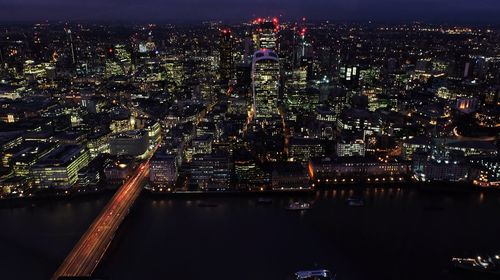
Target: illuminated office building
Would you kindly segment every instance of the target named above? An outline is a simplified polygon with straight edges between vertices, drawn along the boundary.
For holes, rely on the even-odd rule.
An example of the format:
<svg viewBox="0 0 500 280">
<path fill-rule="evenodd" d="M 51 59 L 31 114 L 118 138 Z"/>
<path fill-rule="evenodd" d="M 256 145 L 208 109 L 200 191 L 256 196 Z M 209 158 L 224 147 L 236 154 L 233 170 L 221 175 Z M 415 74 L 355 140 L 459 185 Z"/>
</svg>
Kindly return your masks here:
<svg viewBox="0 0 500 280">
<path fill-rule="evenodd" d="M 90 158 L 92 159 L 96 158 L 99 154 L 108 153 L 110 152 L 109 147 L 109 139 L 110 133 L 107 131 L 100 131 L 90 135 L 89 134 L 86 145 L 88 150 L 89 150 Z"/>
<path fill-rule="evenodd" d="M 195 184 L 202 190 L 227 190 L 230 186 L 231 171 L 229 159 L 227 155 L 217 154 L 212 155 L 210 154 L 202 154 L 193 156 L 190 170 L 191 172 L 191 183 Z"/>
<path fill-rule="evenodd" d="M 117 45 L 108 49 L 105 67 L 105 76 L 108 77 L 120 75 L 127 75 L 131 71 L 132 65 L 131 54 L 127 50 L 125 45 Z"/>
<path fill-rule="evenodd" d="M 165 68 L 166 74 L 166 87 L 167 93 L 172 94 L 172 95 L 176 94 L 180 91 L 185 79 L 185 71 L 182 59 L 177 56 L 169 56 L 163 60 L 163 67 Z"/>
<path fill-rule="evenodd" d="M 343 139 L 337 143 L 336 148 L 336 153 L 338 157 L 348 157 L 359 156 L 364 157 L 366 149 L 365 148 L 365 144 L 363 140 L 364 139 Z"/>
<path fill-rule="evenodd" d="M 278 55 L 274 52 L 268 49 L 264 49 L 256 52 L 253 59 L 252 66 L 253 102 L 253 113 L 256 119 L 268 119 L 278 115 L 278 108 L 277 106 L 279 90 L 279 79 L 280 75 L 279 70 L 279 62 Z"/>
<path fill-rule="evenodd" d="M 316 157 L 320 157 L 324 156 L 325 151 L 323 146 L 321 140 L 312 138 L 302 138 L 294 137 L 289 140 L 289 144 L 288 155 L 290 161 L 300 161 L 304 162 Z"/>
<path fill-rule="evenodd" d="M 233 37 L 230 29 L 222 29 L 220 37 L 220 62 L 219 66 L 220 70 L 220 80 L 222 84 L 227 85 L 230 80 L 234 78 L 234 71 L 233 48 Z"/>
<path fill-rule="evenodd" d="M 148 120 L 145 125 L 144 128 L 148 134 L 149 144 L 152 148 L 153 147 L 161 141 L 161 128 L 160 123 L 152 120 Z"/>
<path fill-rule="evenodd" d="M 65 30 L 67 34 L 67 42 L 69 49 L 70 47 L 70 52 L 72 65 L 76 65 L 77 61 L 76 55 L 76 51 L 74 43 L 71 29 L 66 29 L 68 30 Z"/>
<path fill-rule="evenodd" d="M 255 30 L 253 36 L 253 40 L 255 45 L 257 49 L 269 49 L 277 51 L 278 49 L 277 35 L 279 28 L 278 18 L 267 19 L 259 18 L 254 21 Z"/>
<path fill-rule="evenodd" d="M 173 189 L 178 176 L 178 171 L 177 160 L 175 155 L 164 154 L 156 152 L 151 160 L 149 177 L 152 184 L 155 188 L 169 188 Z"/>
<path fill-rule="evenodd" d="M 49 62 L 41 63 L 36 64 L 33 60 L 26 60 L 23 67 L 23 72 L 25 79 L 29 82 L 37 82 L 42 83 L 48 80 L 52 80 L 56 77 L 56 73 L 54 64 Z"/>
<path fill-rule="evenodd" d="M 306 94 L 307 80 L 307 71 L 306 67 L 299 67 L 292 71 L 290 79 L 287 83 L 286 90 L 286 102 L 289 108 L 294 109 L 298 109 L 307 107 L 310 105 L 307 98 Z"/>
<path fill-rule="evenodd" d="M 342 66 L 340 69 L 340 78 L 341 82 L 345 85 L 352 86 L 350 85 L 354 86 L 358 85 L 359 81 L 360 71 L 359 73 L 359 68 L 356 66 Z"/>
<path fill-rule="evenodd" d="M 89 154 L 85 147 L 78 145 L 65 145 L 54 149 L 33 166 L 30 173 L 33 184 L 39 188 L 53 188 L 66 189 L 71 187 L 78 181 L 78 171 L 88 165 L 90 159 Z"/>
</svg>

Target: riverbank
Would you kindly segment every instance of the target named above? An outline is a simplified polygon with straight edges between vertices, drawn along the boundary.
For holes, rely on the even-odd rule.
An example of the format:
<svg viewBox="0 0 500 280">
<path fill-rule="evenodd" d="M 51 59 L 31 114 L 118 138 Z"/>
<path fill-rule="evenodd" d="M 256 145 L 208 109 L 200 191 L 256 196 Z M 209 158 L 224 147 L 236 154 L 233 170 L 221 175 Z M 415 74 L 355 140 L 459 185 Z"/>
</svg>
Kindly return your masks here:
<svg viewBox="0 0 500 280">
<path fill-rule="evenodd" d="M 426 192 L 435 192 L 448 193 L 453 192 L 466 193 L 489 192 L 500 192 L 500 188 L 492 188 L 480 187 L 472 184 L 442 183 L 430 183 L 405 182 L 401 183 L 365 183 L 353 184 L 349 183 L 343 184 L 320 184 L 314 188 L 304 189 L 270 190 L 269 189 L 259 190 L 221 191 L 179 191 L 167 192 L 153 191 L 145 189 L 142 194 L 156 199 L 173 198 L 193 198 L 216 197 L 256 197 L 267 196 L 274 197 L 295 195 L 300 196 L 309 196 L 318 191 L 340 189 L 383 189 L 394 188 L 417 189 Z M 99 197 L 105 195 L 113 194 L 117 189 L 105 188 L 83 190 L 67 192 L 62 191 L 56 192 L 45 191 L 20 197 L 5 197 L 0 199 L 0 207 L 20 207 L 29 205 L 37 202 L 65 200 L 71 201 L 77 199 L 92 197 Z"/>
</svg>

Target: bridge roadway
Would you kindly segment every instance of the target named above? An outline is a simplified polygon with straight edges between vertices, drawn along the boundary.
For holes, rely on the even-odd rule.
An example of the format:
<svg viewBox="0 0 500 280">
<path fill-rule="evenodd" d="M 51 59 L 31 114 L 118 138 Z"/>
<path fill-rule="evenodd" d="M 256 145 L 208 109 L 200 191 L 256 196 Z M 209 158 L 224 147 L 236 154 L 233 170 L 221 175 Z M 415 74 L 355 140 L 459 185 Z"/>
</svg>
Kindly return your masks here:
<svg viewBox="0 0 500 280">
<path fill-rule="evenodd" d="M 149 160 L 139 165 L 131 177 L 121 186 L 89 228 L 81 238 L 52 277 L 53 280 L 57 280 L 61 277 L 90 277 L 102 258 L 111 242 L 118 228 L 139 195 L 146 180 L 149 170 Z"/>
</svg>

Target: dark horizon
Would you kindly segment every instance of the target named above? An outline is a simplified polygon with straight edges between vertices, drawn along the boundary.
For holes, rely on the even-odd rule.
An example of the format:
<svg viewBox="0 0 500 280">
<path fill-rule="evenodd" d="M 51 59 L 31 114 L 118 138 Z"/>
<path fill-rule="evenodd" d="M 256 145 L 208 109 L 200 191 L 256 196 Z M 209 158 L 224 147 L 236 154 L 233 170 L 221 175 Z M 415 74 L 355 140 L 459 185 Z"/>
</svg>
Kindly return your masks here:
<svg viewBox="0 0 500 280">
<path fill-rule="evenodd" d="M 432 23 L 440 23 L 444 22 L 494 24 L 500 23 L 500 2 L 493 0 L 480 0 L 476 1 L 458 0 L 383 0 L 375 2 L 368 0 L 342 0 L 333 2 L 325 0 L 312 0 L 307 2 L 298 0 L 285 1 L 279 0 L 258 1 L 240 0 L 217 0 L 213 1 L 193 0 L 182 1 L 178 0 L 161 1 L 157 0 L 144 0 L 137 3 L 131 0 L 120 1 L 114 0 L 103 2 L 95 0 L 78 3 L 59 0 L 49 0 L 42 3 L 35 0 L 4 0 L 0 7 L 0 22 L 32 22 L 48 20 L 53 21 L 110 22 L 196 22 L 208 20 L 220 20 L 228 22 L 238 22 L 260 16 L 280 16 L 285 19 L 298 19 L 304 17 L 312 21 L 330 20 L 335 21 L 365 21 L 388 22 L 403 22 L 420 21 Z"/>
<path fill-rule="evenodd" d="M 252 17 L 237 19 L 193 19 L 189 20 L 173 19 L 146 19 L 140 20 L 132 19 L 128 20 L 122 19 L 104 20 L 106 19 L 94 20 L 73 19 L 19 20 L 4 20 L 0 19 L 0 26 L 15 26 L 13 25 L 23 26 L 43 23 L 47 23 L 53 25 L 76 24 L 120 26 L 127 26 L 153 24 L 158 25 L 189 26 L 201 26 L 207 22 L 220 22 L 224 25 L 236 25 L 247 22 L 251 22 L 256 18 L 274 17 L 272 15 L 257 15 Z M 468 21 L 464 20 L 460 21 L 456 20 L 445 20 L 437 21 L 412 19 L 410 20 L 381 20 L 359 19 L 313 19 L 307 18 L 306 22 L 310 24 L 317 24 L 327 22 L 334 24 L 354 24 L 378 26 L 391 25 L 405 25 L 418 24 L 439 26 L 446 27 L 474 27 L 479 28 L 483 27 L 492 28 L 500 28 L 500 21 L 496 22 L 492 21 L 470 20 Z M 287 18 L 281 17 L 279 22 L 298 22 L 303 18 Z"/>
</svg>

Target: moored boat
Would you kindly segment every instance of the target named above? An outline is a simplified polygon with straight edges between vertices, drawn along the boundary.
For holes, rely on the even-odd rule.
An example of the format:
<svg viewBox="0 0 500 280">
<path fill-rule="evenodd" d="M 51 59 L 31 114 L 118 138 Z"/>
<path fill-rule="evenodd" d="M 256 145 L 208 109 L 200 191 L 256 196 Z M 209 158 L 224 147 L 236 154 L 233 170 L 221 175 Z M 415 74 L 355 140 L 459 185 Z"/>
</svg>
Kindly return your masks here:
<svg viewBox="0 0 500 280">
<path fill-rule="evenodd" d="M 328 270 L 324 269 L 319 269 L 317 270 L 309 270 L 299 271 L 295 273 L 293 279 L 298 280 L 332 280 L 335 278 L 335 274 Z"/>
<path fill-rule="evenodd" d="M 312 208 L 311 204 L 307 202 L 291 202 L 286 208 L 287 210 L 298 211 L 307 210 Z"/>
<path fill-rule="evenodd" d="M 491 274 L 500 275 L 500 255 L 493 256 L 478 256 L 474 258 L 452 258 L 452 264 L 455 268 L 464 270 Z"/>
</svg>

